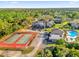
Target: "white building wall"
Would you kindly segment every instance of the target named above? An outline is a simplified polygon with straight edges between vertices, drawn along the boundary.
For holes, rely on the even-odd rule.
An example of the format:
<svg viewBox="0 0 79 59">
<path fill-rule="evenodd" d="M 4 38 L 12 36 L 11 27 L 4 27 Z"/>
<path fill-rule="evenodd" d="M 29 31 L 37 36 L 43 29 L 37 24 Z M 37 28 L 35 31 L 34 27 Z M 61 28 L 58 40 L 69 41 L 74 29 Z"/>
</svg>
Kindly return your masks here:
<svg viewBox="0 0 79 59">
<path fill-rule="evenodd" d="M 59 36 L 61 35 L 56 35 L 52 34 L 49 38 L 50 39 L 56 39 L 57 40 L 63 38 Z"/>
</svg>

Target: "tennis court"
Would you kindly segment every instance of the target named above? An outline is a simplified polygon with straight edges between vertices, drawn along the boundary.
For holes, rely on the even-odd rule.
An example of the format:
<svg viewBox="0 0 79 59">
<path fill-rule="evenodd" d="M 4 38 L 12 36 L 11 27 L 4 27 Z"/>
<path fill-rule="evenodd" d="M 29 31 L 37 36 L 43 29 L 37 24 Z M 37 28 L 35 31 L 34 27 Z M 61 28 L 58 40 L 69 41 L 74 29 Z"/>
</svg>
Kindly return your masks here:
<svg viewBox="0 0 79 59">
<path fill-rule="evenodd" d="M 17 42 L 15 43 L 18 44 L 24 44 L 29 40 L 32 35 L 30 34 L 26 34 Z"/>
<path fill-rule="evenodd" d="M 13 43 L 22 35 L 20 34 L 16 34 L 12 36 L 8 39 L 3 42 L 10 44 L 8 43 Z"/>
<path fill-rule="evenodd" d="M 15 48 L 22 48 L 26 46 L 29 46 L 30 42 L 36 37 L 37 33 L 35 32 L 23 32 L 19 33 L 17 32 L 15 33 L 8 38 L 6 39 L 2 42 L 0 42 L 0 47 L 4 47 Z"/>
</svg>

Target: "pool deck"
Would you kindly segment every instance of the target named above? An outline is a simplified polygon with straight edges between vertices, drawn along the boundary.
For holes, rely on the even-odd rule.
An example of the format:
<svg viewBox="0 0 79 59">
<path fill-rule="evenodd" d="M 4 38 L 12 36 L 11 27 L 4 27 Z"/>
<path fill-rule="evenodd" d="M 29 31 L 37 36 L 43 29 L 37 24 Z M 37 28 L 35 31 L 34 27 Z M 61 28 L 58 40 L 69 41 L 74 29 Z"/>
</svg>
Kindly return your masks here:
<svg viewBox="0 0 79 59">
<path fill-rule="evenodd" d="M 66 37 L 66 41 L 69 42 L 74 42 L 77 37 L 77 33 L 74 35 L 70 35 L 75 33 L 69 33 L 69 31 L 67 31 Z M 72 39 L 72 40 L 71 41 L 71 39 Z"/>
</svg>

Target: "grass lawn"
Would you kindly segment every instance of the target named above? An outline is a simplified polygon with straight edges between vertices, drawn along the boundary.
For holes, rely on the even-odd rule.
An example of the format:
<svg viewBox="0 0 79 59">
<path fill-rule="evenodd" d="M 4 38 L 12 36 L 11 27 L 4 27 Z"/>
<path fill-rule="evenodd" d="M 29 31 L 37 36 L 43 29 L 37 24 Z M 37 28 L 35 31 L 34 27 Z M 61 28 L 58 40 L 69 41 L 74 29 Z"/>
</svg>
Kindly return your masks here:
<svg viewBox="0 0 79 59">
<path fill-rule="evenodd" d="M 62 23 L 63 26 L 69 23 L 70 22 L 66 21 Z"/>
<path fill-rule="evenodd" d="M 61 26 L 61 24 L 55 24 L 54 28 L 60 28 Z"/>
<path fill-rule="evenodd" d="M 65 45 L 61 45 L 53 44 L 48 44 L 47 47 L 58 47 L 63 48 L 61 47 L 65 48 Z"/>
<path fill-rule="evenodd" d="M 79 30 L 75 30 L 78 32 L 79 32 Z"/>
<path fill-rule="evenodd" d="M 43 29 L 43 31 L 52 32 L 50 31 L 54 28 L 52 26 L 51 28 L 47 28 Z"/>
<path fill-rule="evenodd" d="M 55 46 L 55 44 L 49 44 L 46 46 Z"/>
<path fill-rule="evenodd" d="M 62 22 L 61 24 L 55 24 L 54 28 L 60 28 L 69 23 L 67 22 L 69 21 L 64 21 L 66 22 Z"/>
</svg>

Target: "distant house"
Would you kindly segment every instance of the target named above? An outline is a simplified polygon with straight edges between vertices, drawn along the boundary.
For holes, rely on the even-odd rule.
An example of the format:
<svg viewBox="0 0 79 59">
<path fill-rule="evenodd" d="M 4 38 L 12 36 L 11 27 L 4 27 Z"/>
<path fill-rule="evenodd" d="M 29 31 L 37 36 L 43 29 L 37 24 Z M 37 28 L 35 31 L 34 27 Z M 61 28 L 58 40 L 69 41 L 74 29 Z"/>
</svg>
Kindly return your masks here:
<svg viewBox="0 0 79 59">
<path fill-rule="evenodd" d="M 44 20 L 40 20 L 38 21 L 33 23 L 32 25 L 32 29 L 35 30 L 40 30 L 45 28 L 49 28 L 53 26 L 54 24 L 55 23 L 51 20 L 46 20 L 48 21 Z"/>
<path fill-rule="evenodd" d="M 62 21 L 61 17 L 57 17 L 54 19 L 54 23 L 58 24 L 62 22 Z"/>
<path fill-rule="evenodd" d="M 67 18 L 64 20 L 68 21 L 72 21 L 72 18 Z"/>
<path fill-rule="evenodd" d="M 75 29 L 79 29 L 79 23 L 72 22 L 71 24 L 70 22 L 70 26 L 74 28 Z"/>
<path fill-rule="evenodd" d="M 42 21 L 36 21 L 38 22 L 34 22 L 32 25 L 32 29 L 35 30 L 40 29 L 38 30 L 45 28 L 45 23 Z"/>
<path fill-rule="evenodd" d="M 53 26 L 54 25 L 54 21 L 52 20 L 48 20 L 46 23 L 46 28 L 49 28 Z"/>
</svg>

